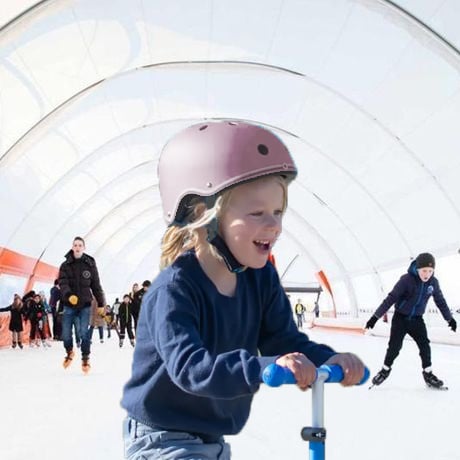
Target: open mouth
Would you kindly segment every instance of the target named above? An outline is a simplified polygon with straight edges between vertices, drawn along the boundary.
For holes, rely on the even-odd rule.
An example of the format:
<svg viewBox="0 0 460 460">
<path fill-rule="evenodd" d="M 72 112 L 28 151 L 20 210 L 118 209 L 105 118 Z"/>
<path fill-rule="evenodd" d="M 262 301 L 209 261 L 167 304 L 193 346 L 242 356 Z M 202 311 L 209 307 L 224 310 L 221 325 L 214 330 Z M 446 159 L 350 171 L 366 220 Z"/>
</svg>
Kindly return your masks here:
<svg viewBox="0 0 460 460">
<path fill-rule="evenodd" d="M 271 247 L 271 244 L 269 240 L 255 240 L 254 243 L 258 248 L 264 251 L 269 251 Z"/>
</svg>

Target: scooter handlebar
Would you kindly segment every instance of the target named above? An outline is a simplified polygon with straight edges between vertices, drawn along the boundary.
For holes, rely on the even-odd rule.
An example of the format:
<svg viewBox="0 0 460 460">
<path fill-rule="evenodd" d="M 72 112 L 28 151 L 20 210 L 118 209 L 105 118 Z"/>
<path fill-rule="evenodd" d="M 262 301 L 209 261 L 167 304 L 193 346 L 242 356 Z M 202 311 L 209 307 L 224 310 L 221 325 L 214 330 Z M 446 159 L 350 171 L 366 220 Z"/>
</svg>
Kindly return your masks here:
<svg viewBox="0 0 460 460">
<path fill-rule="evenodd" d="M 272 387 L 277 387 L 283 384 L 292 384 L 296 383 L 293 373 L 289 369 L 273 363 L 266 367 L 263 372 L 262 379 L 264 383 Z M 316 381 L 321 374 L 324 383 L 337 383 L 342 381 L 344 377 L 344 373 L 342 369 L 339 365 L 323 365 L 317 368 Z M 367 381 L 370 375 L 370 370 L 366 366 L 364 369 L 364 375 L 360 382 L 356 385 L 362 385 Z"/>
</svg>

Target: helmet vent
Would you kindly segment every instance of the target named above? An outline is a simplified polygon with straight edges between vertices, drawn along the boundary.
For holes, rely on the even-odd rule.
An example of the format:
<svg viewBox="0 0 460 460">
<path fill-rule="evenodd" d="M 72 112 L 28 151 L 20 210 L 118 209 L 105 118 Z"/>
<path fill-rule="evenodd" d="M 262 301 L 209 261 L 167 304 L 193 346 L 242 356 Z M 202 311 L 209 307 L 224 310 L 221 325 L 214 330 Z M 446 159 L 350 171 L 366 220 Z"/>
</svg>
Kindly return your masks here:
<svg viewBox="0 0 460 460">
<path fill-rule="evenodd" d="M 199 130 L 201 131 L 205 130 L 208 126 L 209 125 L 204 125 L 200 127 Z"/>
<path fill-rule="evenodd" d="M 259 153 L 263 155 L 268 155 L 269 151 L 268 147 L 267 146 L 263 144 L 259 144 L 257 147 Z"/>
<path fill-rule="evenodd" d="M 238 123 L 230 121 L 230 122 L 227 123 L 232 126 L 237 126 L 238 124 Z"/>
</svg>

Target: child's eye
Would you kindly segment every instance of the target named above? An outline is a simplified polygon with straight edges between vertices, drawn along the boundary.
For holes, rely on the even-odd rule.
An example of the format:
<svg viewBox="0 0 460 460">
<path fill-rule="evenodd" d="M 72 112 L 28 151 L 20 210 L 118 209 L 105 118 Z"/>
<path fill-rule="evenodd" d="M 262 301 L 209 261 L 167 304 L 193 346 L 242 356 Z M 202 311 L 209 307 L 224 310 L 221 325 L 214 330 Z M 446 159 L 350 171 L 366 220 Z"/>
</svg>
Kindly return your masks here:
<svg viewBox="0 0 460 460">
<path fill-rule="evenodd" d="M 280 216 L 284 213 L 283 212 L 280 208 L 280 210 L 276 210 L 274 213 L 275 216 Z"/>
<path fill-rule="evenodd" d="M 264 213 L 261 211 L 258 211 L 250 213 L 250 215 L 255 216 L 260 216 Z"/>
</svg>

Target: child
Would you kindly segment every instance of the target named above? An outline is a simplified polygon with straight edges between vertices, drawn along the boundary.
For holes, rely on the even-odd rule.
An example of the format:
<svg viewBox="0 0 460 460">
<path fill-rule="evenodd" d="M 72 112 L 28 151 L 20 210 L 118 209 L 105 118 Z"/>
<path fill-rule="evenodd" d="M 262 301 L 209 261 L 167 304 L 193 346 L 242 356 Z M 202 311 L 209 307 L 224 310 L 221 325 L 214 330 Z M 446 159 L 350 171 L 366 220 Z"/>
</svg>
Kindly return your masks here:
<svg viewBox="0 0 460 460">
<path fill-rule="evenodd" d="M 123 297 L 123 301 L 120 305 L 118 315 L 120 336 L 119 334 L 119 348 L 123 347 L 123 344 L 126 330 L 127 330 L 131 345 L 134 347 L 135 345 L 134 334 L 132 328 L 131 298 L 127 293 Z"/>
<path fill-rule="evenodd" d="M 329 347 L 312 342 L 296 326 L 289 301 L 280 283 L 276 270 L 266 259 L 281 231 L 282 218 L 287 205 L 287 185 L 295 176 L 297 171 L 289 152 L 280 139 L 266 129 L 242 122 L 222 121 L 191 126 L 176 136 L 165 146 L 159 161 L 159 186 L 165 218 L 169 226 L 163 238 L 160 273 L 143 299 L 132 366 L 132 377 L 125 386 L 122 404 L 129 414 L 124 424 L 125 456 L 129 459 L 191 458 L 230 460 L 230 449 L 222 435 L 239 433 L 247 420 L 253 396 L 258 390 L 264 368 L 274 362 L 291 370 L 300 388 L 306 390 L 316 378 L 316 367 L 326 362 L 340 365 L 345 372 L 344 386 L 355 385 L 362 378 L 364 369 L 360 359 L 350 353 L 338 354 Z"/>
<path fill-rule="evenodd" d="M 23 304 L 21 298 L 18 294 L 14 294 L 14 298 L 12 304 L 6 307 L 0 309 L 0 312 L 10 311 L 10 318 L 9 329 L 12 333 L 12 348 L 16 348 L 16 346 L 22 349 L 23 347 L 22 343 L 23 321 L 22 323 Z"/>
<path fill-rule="evenodd" d="M 42 345 L 45 347 L 50 347 L 50 344 L 46 340 L 46 336 L 44 328 L 44 318 L 46 314 L 44 305 L 39 294 L 34 294 L 33 298 L 28 302 L 29 309 L 28 307 L 27 317 L 30 321 L 30 325 L 29 346 L 32 347 L 35 345 L 36 347 L 40 347 L 40 341 L 36 334 L 40 337 Z"/>
<path fill-rule="evenodd" d="M 435 265 L 435 258 L 429 253 L 421 253 L 410 265 L 407 273 L 402 276 L 391 291 L 366 324 L 365 329 L 372 329 L 379 318 L 383 316 L 394 303 L 395 311 L 393 316 L 389 341 L 383 367 L 372 380 L 373 385 L 380 385 L 390 374 L 392 365 L 401 350 L 405 335 L 409 334 L 414 340 L 419 348 L 422 365 L 422 374 L 427 386 L 434 388 L 442 388 L 444 383 L 433 374 L 431 366 L 431 351 L 425 323 L 423 318 L 428 300 L 432 295 L 436 305 L 452 330 L 456 331 L 456 321 L 452 316 L 440 288 L 437 278 L 433 276 Z"/>
</svg>

